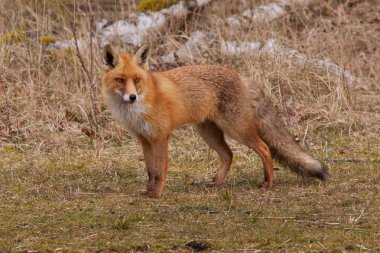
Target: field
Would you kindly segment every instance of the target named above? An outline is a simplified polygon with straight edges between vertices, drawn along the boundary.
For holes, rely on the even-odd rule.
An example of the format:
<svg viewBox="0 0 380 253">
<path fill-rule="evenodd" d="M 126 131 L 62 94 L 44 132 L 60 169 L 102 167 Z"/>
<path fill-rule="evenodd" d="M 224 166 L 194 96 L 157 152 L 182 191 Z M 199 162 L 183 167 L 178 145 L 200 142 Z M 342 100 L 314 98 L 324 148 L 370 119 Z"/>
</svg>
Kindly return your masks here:
<svg viewBox="0 0 380 253">
<path fill-rule="evenodd" d="M 268 190 L 257 188 L 263 177 L 261 160 L 254 152 L 228 138 L 234 157 L 232 168 L 223 186 L 215 189 L 205 188 L 206 183 L 211 180 L 219 163 L 218 155 L 204 143 L 191 126 L 175 131 L 171 137 L 169 151 L 169 175 L 162 199 L 150 199 L 141 195 L 147 179 L 141 147 L 137 141 L 115 121 L 103 104 L 99 90 L 103 68 L 95 23 L 105 17 L 110 24 L 136 11 L 136 1 L 103 0 L 99 1 L 75 0 L 5 0 L 0 2 L 0 252 L 302 252 L 380 252 L 380 23 L 378 15 L 380 8 L 378 1 L 337 0 L 315 1 L 308 5 L 290 4 L 287 14 L 268 23 L 250 22 L 232 30 L 225 21 L 229 17 L 271 2 L 255 0 L 215 0 L 190 15 L 149 34 L 146 40 L 153 45 L 151 68 L 158 70 L 195 63 L 221 64 L 233 68 L 246 77 L 259 83 L 281 114 L 284 122 L 306 150 L 327 164 L 331 178 L 326 184 L 296 175 L 276 164 L 274 187 Z M 224 55 L 214 46 L 224 40 L 265 42 L 272 38 L 313 59 L 327 59 L 351 73 L 356 79 L 351 83 L 311 64 L 297 65 L 292 60 L 266 55 Z M 179 48 L 197 29 L 217 34 L 212 43 L 203 48 L 197 58 L 173 64 L 163 64 L 160 57 Z M 48 48 L 56 41 L 73 39 L 73 23 L 76 28 L 74 32 L 85 48 L 78 57 L 76 48 Z M 134 51 L 135 47 L 116 40 L 113 45 L 121 50 Z M 94 35 L 93 42 L 88 38 L 91 31 Z"/>
</svg>

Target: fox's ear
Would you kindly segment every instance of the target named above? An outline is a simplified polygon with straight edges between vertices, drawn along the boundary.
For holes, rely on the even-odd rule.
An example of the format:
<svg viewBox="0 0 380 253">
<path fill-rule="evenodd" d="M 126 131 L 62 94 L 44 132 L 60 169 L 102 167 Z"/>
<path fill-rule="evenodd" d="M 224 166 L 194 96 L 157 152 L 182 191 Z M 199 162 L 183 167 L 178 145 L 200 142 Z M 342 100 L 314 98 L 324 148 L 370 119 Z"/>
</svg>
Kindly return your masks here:
<svg viewBox="0 0 380 253">
<path fill-rule="evenodd" d="M 103 49 L 103 60 L 105 64 L 111 68 L 111 69 L 116 67 L 118 60 L 118 55 L 115 53 L 110 44 L 106 44 Z"/>
<path fill-rule="evenodd" d="M 147 44 L 145 44 L 139 48 L 135 53 L 133 57 L 133 59 L 137 65 L 141 67 L 145 70 L 148 70 L 149 68 L 148 59 L 149 61 L 150 53 L 150 46 Z"/>
</svg>

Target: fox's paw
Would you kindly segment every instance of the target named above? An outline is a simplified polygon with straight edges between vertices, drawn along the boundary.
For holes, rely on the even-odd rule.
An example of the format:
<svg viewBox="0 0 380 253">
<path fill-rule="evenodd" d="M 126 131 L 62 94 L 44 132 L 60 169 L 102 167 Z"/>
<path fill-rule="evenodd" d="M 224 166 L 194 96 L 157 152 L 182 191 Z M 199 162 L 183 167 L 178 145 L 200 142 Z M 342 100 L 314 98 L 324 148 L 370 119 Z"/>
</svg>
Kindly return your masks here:
<svg viewBox="0 0 380 253">
<path fill-rule="evenodd" d="M 161 198 L 161 193 L 159 193 L 152 191 L 143 191 L 141 195 L 151 198 L 157 198 L 155 199 Z"/>
<path fill-rule="evenodd" d="M 268 181 L 266 181 L 262 182 L 259 186 L 259 188 L 261 188 L 268 189 L 272 187 L 273 183 Z"/>
<path fill-rule="evenodd" d="M 206 183 L 206 187 L 209 188 L 214 188 L 215 186 L 215 182 L 211 181 L 212 182 Z"/>
<path fill-rule="evenodd" d="M 219 183 L 215 182 L 216 181 L 212 181 L 206 184 L 207 189 L 208 188 L 214 188 L 219 187 L 223 184 Z"/>
</svg>

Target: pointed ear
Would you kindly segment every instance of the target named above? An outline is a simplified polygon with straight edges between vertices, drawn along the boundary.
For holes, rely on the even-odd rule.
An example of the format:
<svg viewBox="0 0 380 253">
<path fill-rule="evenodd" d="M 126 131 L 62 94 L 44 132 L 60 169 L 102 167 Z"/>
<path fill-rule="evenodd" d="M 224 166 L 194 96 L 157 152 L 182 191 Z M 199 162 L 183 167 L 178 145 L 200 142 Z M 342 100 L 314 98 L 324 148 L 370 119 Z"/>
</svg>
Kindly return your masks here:
<svg viewBox="0 0 380 253">
<path fill-rule="evenodd" d="M 103 49 L 103 62 L 112 69 L 115 68 L 118 62 L 118 55 L 115 53 L 110 44 L 106 44 Z"/>
<path fill-rule="evenodd" d="M 147 71 L 149 68 L 148 59 L 149 61 L 150 53 L 150 46 L 147 44 L 145 44 L 139 48 L 135 53 L 132 59 L 134 60 L 136 64 L 142 68 Z"/>
</svg>

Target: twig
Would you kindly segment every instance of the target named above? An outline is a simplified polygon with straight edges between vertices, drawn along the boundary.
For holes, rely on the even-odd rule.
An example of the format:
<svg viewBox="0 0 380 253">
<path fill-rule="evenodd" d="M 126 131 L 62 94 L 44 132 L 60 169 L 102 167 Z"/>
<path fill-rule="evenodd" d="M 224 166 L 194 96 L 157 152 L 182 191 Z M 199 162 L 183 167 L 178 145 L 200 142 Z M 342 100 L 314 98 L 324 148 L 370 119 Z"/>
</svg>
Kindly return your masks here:
<svg viewBox="0 0 380 253">
<path fill-rule="evenodd" d="M 318 241 L 318 244 L 326 250 L 328 249 L 322 244 L 322 243 Z"/>
<path fill-rule="evenodd" d="M 73 34 L 75 47 L 76 49 L 77 56 L 84 71 L 85 72 L 88 79 L 89 83 L 91 83 L 92 79 L 90 76 L 90 74 L 84 63 L 82 56 L 79 49 L 78 40 L 76 34 L 76 30 L 75 25 L 73 22 L 71 25 L 71 29 Z"/>
<path fill-rule="evenodd" d="M 1 84 L 3 83 L 4 85 L 5 102 L 6 110 L 6 123 L 5 121 L 6 129 L 6 134 L 10 136 L 8 137 L 12 137 L 13 133 L 12 129 L 12 125 L 10 116 L 11 112 L 10 111 L 10 107 L 8 93 L 8 86 L 6 82 L 2 82 L 0 80 Z M 1 87 L 2 85 L 0 86 Z"/>
<path fill-rule="evenodd" d="M 325 161 L 334 162 L 343 162 L 354 163 L 358 163 L 371 162 L 380 163 L 380 158 L 326 158 Z"/>
<path fill-rule="evenodd" d="M 302 143 L 302 145 L 305 145 L 307 135 L 309 126 L 309 122 L 307 122 L 306 128 L 304 136 Z"/>
<path fill-rule="evenodd" d="M 280 100 L 282 104 L 286 118 L 286 122 L 289 127 L 290 125 L 290 120 L 288 112 L 286 105 L 285 100 L 283 96 L 282 82 L 279 80 L 278 82 L 279 86 Z"/>
<path fill-rule="evenodd" d="M 359 231 L 369 231 L 365 229 L 354 228 L 342 228 L 345 230 Z"/>
<path fill-rule="evenodd" d="M 259 217 L 257 218 L 266 219 L 294 219 L 294 217 L 280 217 L 282 216 L 278 217 L 273 217 L 270 216 L 266 217 Z"/>
<path fill-rule="evenodd" d="M 363 208 L 359 216 L 353 220 L 353 224 L 356 224 L 362 216 L 364 214 L 365 208 Z"/>
<path fill-rule="evenodd" d="M 341 225 L 341 223 L 333 222 L 317 221 L 301 220 L 293 220 L 294 222 L 303 223 L 308 223 L 318 225 L 326 225 L 337 226 Z"/>
</svg>

